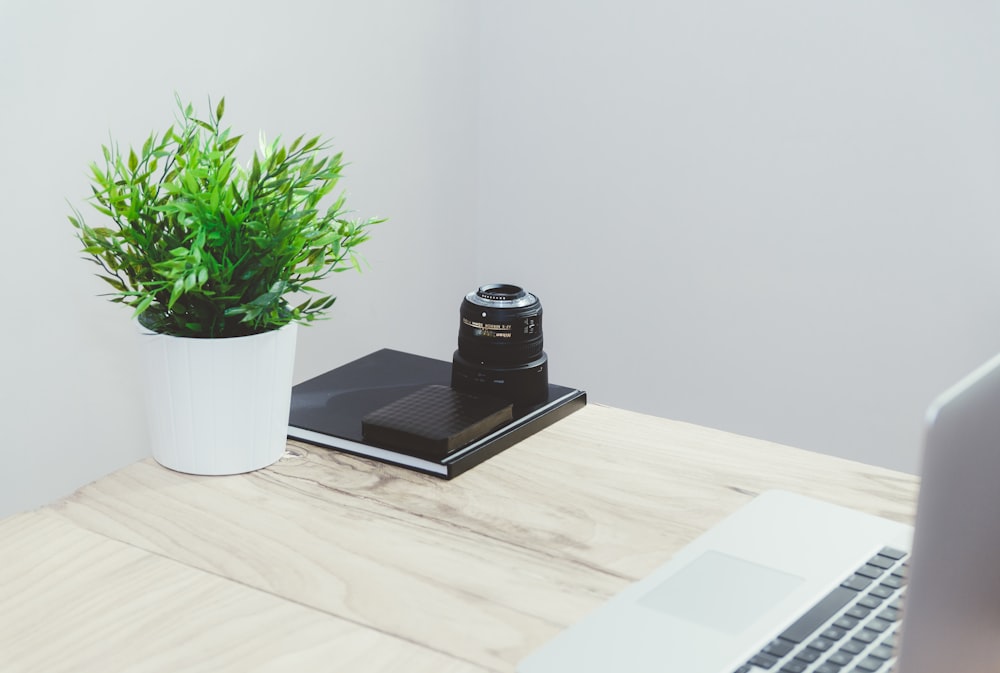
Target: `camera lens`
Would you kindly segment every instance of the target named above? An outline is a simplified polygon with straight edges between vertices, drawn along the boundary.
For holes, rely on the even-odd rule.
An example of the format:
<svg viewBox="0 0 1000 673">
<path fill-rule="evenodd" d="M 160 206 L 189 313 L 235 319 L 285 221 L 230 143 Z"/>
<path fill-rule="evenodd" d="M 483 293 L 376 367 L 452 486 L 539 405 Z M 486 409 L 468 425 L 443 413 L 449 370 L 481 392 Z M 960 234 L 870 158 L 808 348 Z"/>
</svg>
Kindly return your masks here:
<svg viewBox="0 0 1000 673">
<path fill-rule="evenodd" d="M 542 306 L 537 297 L 519 286 L 510 284 L 482 285 L 477 291 L 469 293 L 461 303 L 458 348 L 453 357 L 452 386 L 458 389 L 497 396 L 519 403 L 538 403 L 548 398 L 547 357 L 543 350 L 542 321 Z"/>
</svg>

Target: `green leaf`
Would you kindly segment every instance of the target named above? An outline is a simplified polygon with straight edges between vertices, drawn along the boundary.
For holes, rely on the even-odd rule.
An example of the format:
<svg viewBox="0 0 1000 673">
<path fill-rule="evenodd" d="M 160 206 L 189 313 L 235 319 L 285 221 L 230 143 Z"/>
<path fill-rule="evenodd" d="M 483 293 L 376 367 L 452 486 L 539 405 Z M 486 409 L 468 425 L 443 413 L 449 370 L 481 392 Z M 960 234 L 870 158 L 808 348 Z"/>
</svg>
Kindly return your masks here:
<svg viewBox="0 0 1000 673">
<path fill-rule="evenodd" d="M 221 120 L 223 116 L 225 108 L 225 99 L 223 96 L 220 100 L 216 108 L 216 120 Z"/>
<path fill-rule="evenodd" d="M 252 169 L 251 171 L 250 182 L 255 183 L 259 182 L 261 168 L 258 156 L 256 152 L 253 157 Z"/>
<path fill-rule="evenodd" d="M 243 136 L 239 135 L 229 139 L 224 142 L 220 147 L 221 150 L 225 152 L 230 150 L 238 146 Z"/>
<path fill-rule="evenodd" d="M 148 309 L 151 305 L 153 301 L 154 297 L 151 295 L 145 295 L 136 305 L 133 313 L 133 317 L 137 317 Z"/>
<path fill-rule="evenodd" d="M 170 297 L 168 301 L 168 308 L 172 308 L 176 302 L 182 295 L 184 291 L 184 278 L 182 277 L 176 280 L 173 285 Z"/>
<path fill-rule="evenodd" d="M 115 289 L 123 293 L 128 291 L 126 286 L 118 279 L 113 277 L 99 274 L 98 277 L 105 281 Z"/>
</svg>

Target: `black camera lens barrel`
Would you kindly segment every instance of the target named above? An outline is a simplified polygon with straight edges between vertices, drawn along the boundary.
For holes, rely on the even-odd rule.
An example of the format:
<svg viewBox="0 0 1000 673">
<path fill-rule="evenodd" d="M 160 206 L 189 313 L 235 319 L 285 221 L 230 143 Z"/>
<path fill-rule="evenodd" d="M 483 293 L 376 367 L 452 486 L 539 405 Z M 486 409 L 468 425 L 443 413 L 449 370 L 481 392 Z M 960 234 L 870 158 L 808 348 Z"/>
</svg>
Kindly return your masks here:
<svg viewBox="0 0 1000 673">
<path fill-rule="evenodd" d="M 458 348 L 453 357 L 452 386 L 457 389 L 498 396 L 519 403 L 534 403 L 547 400 L 548 392 L 547 356 L 543 350 L 542 307 L 539 299 L 519 286 L 511 284 L 483 285 L 466 296 L 461 305 Z"/>
<path fill-rule="evenodd" d="M 504 285 L 490 285 L 466 296 L 460 311 L 461 320 L 458 338 L 459 351 L 468 359 L 478 361 L 486 365 L 495 364 L 517 364 L 538 358 L 543 351 L 542 308 L 538 298 L 516 286 Z"/>
</svg>

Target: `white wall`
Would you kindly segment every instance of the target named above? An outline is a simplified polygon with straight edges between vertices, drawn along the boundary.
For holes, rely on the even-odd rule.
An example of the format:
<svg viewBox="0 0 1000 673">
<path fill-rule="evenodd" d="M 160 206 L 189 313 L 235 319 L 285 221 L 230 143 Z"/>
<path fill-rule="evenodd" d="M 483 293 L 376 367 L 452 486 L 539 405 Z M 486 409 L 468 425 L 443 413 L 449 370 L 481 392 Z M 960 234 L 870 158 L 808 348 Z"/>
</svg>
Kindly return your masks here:
<svg viewBox="0 0 1000 673">
<path fill-rule="evenodd" d="M 338 274 L 330 283 L 339 297 L 330 320 L 300 331 L 296 376 L 298 381 L 382 346 L 445 355 L 455 337 L 458 303 L 475 280 L 473 255 L 455 253 L 473 248 L 475 205 L 475 153 L 477 57 L 477 5 L 459 0 L 242 1 L 230 2 L 99 0 L 88 2 L 41 0 L 31 3 L 0 1 L 0 125 L 5 131 L 0 165 L 3 289 L 0 402 L 4 440 L 0 447 L 0 515 L 45 503 L 148 453 L 133 359 L 136 350 L 128 311 L 94 296 L 105 289 L 81 256 L 66 215 L 88 195 L 87 166 L 111 134 L 123 144 L 140 144 L 151 129 L 161 131 L 174 120 L 174 90 L 204 111 L 208 97 L 227 96 L 227 120 L 255 143 L 258 128 L 272 136 L 320 133 L 331 138 L 350 164 L 342 183 L 358 216 L 390 215 L 365 248 L 370 268 L 363 274 Z M 434 304 L 425 297 L 454 297 L 449 304 Z"/>
<path fill-rule="evenodd" d="M 908 470 L 916 470 L 923 408 L 934 394 L 1000 348 L 1000 225 L 1000 91 L 995 82 L 1000 60 L 996 3 L 832 2 L 651 2 L 507 0 L 482 5 L 479 270 L 484 278 L 512 278 L 538 291 L 547 310 L 545 334 L 554 378 L 589 390 L 590 399 Z"/>
<path fill-rule="evenodd" d="M 6 131 L 0 173 L 2 320 L 0 515 L 42 504 L 147 453 L 128 311 L 93 297 L 104 289 L 80 256 L 65 215 L 87 195 L 86 166 L 109 136 L 136 143 L 171 121 L 174 90 L 201 107 L 208 96 L 227 95 L 229 122 L 247 132 L 330 135 L 351 163 L 344 184 L 359 215 L 389 215 L 367 248 L 370 270 L 336 276 L 333 320 L 300 332 L 297 381 L 384 345 L 447 359 L 453 349 L 460 298 L 480 282 L 519 281 L 542 297 L 554 381 L 587 388 L 592 400 L 688 420 L 900 468 L 916 469 L 920 413 L 930 396 L 998 349 L 997 271 L 1000 159 L 1000 93 L 995 84 L 1000 48 L 991 34 L 998 12 L 988 3 L 739 2 L 362 0 L 218 3 L 42 0 L 0 3 L 0 126 Z"/>
</svg>

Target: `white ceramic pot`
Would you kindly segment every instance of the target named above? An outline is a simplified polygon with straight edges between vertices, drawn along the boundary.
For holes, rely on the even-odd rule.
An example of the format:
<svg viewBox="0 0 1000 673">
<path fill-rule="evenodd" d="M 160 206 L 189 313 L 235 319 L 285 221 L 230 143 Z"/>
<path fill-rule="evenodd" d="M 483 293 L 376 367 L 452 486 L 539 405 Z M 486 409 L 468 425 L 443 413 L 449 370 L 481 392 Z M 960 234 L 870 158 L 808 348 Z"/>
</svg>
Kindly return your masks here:
<svg viewBox="0 0 1000 673">
<path fill-rule="evenodd" d="M 142 331 L 140 351 L 146 382 L 147 415 L 153 457 L 164 466 L 181 472 L 205 475 L 222 475 L 248 472 L 271 465 L 283 455 L 286 443 L 297 330 L 297 325 L 290 324 L 280 329 L 250 336 L 212 339 L 178 337 Z"/>
</svg>

